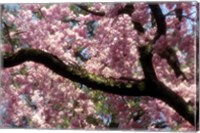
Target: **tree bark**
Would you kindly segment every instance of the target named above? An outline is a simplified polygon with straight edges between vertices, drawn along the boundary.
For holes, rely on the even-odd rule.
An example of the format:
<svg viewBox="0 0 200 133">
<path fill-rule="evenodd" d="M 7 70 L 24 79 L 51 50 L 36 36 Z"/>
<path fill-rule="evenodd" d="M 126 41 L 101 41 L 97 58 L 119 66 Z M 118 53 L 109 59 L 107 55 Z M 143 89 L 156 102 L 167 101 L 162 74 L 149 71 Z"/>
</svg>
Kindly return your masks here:
<svg viewBox="0 0 200 133">
<path fill-rule="evenodd" d="M 96 75 L 92 73 L 87 72 L 86 70 L 78 66 L 69 64 L 69 65 L 66 64 L 56 56 L 49 53 L 34 49 L 28 48 L 26 49 L 22 49 L 20 50 L 16 53 L 8 57 L 3 57 L 3 67 L 4 69 L 18 65 L 19 65 L 27 61 L 31 61 L 42 64 L 50 69 L 57 74 L 63 77 L 70 79 L 70 80 L 84 84 L 89 87 L 90 87 L 95 90 L 99 90 L 105 92 L 119 95 L 124 96 L 150 96 L 162 100 L 176 111 L 184 118 L 188 121 L 193 125 L 195 125 L 195 116 L 194 112 L 190 106 L 183 100 L 183 98 L 178 95 L 158 80 L 154 80 L 144 79 L 133 82 L 126 83 L 124 82 L 120 82 L 120 81 Z M 141 60 L 143 59 L 142 57 Z"/>
</svg>

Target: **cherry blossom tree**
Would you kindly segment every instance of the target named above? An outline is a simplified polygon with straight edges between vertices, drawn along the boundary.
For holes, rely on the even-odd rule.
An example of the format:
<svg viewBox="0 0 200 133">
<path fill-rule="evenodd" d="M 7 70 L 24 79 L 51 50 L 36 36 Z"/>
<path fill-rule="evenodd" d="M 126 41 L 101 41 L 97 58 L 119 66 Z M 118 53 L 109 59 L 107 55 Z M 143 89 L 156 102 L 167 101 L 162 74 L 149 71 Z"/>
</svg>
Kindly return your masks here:
<svg viewBox="0 0 200 133">
<path fill-rule="evenodd" d="M 6 4 L 1 6 L 1 20 L 2 42 L 1 48 L 2 54 L 0 121 L 1 127 L 6 128 L 18 127 L 21 128 L 47 128 L 82 129 L 111 129 L 156 130 L 185 131 L 196 130 L 198 122 L 198 100 L 196 95 L 197 91 L 196 81 L 198 81 L 198 61 L 195 59 L 198 52 L 198 38 L 197 27 L 198 5 L 196 2 L 168 3 L 99 3 L 77 4 L 72 3 L 52 4 Z"/>
</svg>

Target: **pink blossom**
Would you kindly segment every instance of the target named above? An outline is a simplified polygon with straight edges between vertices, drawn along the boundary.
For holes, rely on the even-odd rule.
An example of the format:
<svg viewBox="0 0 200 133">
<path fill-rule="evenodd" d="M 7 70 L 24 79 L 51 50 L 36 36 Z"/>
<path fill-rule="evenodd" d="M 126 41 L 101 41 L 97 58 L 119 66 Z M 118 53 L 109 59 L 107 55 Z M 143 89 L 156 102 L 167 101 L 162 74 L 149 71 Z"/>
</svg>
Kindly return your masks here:
<svg viewBox="0 0 200 133">
<path fill-rule="evenodd" d="M 2 15 L 10 25 L 14 25 L 10 33 L 12 39 L 17 39 L 20 46 L 16 45 L 15 52 L 19 51 L 22 46 L 28 46 L 34 49 L 40 49 L 56 56 L 66 64 L 78 64 L 89 72 L 108 78 L 119 80 L 123 77 L 138 79 L 144 79 L 145 77 L 141 65 L 138 47 L 141 46 L 150 45 L 157 33 L 157 25 L 152 27 L 152 13 L 147 3 L 133 3 L 134 10 L 131 16 L 124 14 L 118 15 L 118 11 L 124 8 L 127 5 L 122 3 L 113 4 L 97 3 L 87 5 L 90 10 L 97 12 L 105 12 L 106 16 L 96 16 L 82 10 L 76 9 L 75 4 L 53 4 L 49 5 L 41 4 L 30 4 L 26 5 L 22 4 L 19 10 L 15 13 L 4 11 Z M 13 122 L 17 126 L 23 127 L 22 117 L 26 116 L 29 122 L 29 127 L 34 128 L 39 128 L 104 129 L 108 129 L 110 123 L 104 123 L 105 119 L 110 119 L 118 129 L 145 130 L 153 130 L 160 131 L 165 129 L 158 129 L 152 125 L 152 122 L 162 118 L 172 130 L 184 131 L 195 130 L 192 126 L 165 103 L 157 99 L 150 97 L 145 97 L 121 96 L 94 90 L 80 83 L 76 83 L 55 73 L 48 68 L 40 64 L 33 62 L 26 62 L 20 65 L 10 68 L 3 69 L 1 75 L 3 80 L 1 86 L 3 98 L 0 98 L 3 106 L 5 106 L 6 100 L 9 104 L 6 110 L 6 115 L 0 115 L 0 121 L 3 117 L 4 123 L 0 127 L 6 128 L 11 126 Z M 196 101 L 196 88 L 195 77 L 196 65 L 194 61 L 196 52 L 195 43 L 195 34 L 196 30 L 185 16 L 181 22 L 173 14 L 165 17 L 167 27 L 166 34 L 160 37 L 153 46 L 153 56 L 152 61 L 157 78 L 161 81 L 173 91 L 182 97 L 187 102 L 193 106 Z M 184 81 L 176 77 L 173 70 L 166 60 L 158 55 L 164 51 L 169 47 L 174 48 L 181 65 L 181 69 L 189 80 Z M 194 10 L 191 4 L 183 2 L 184 3 L 164 3 L 158 4 L 167 7 L 166 10 L 173 11 L 177 7 L 182 8 L 184 12 L 187 16 Z M 86 61 L 82 61 L 75 53 L 79 47 L 87 47 L 91 58 Z M 97 24 L 95 28 L 94 36 L 88 39 L 88 27 L 87 22 L 95 19 Z M 12 45 L 6 43 L 0 46 L 2 51 L 9 55 L 13 49 Z M 132 21 L 141 23 L 145 30 L 144 34 L 137 31 Z M 41 10 L 42 18 L 37 19 L 33 17 L 34 11 Z M 62 22 L 63 18 L 75 19 L 78 22 Z M 24 100 L 19 96 L 26 95 L 29 99 Z M 24 33 L 14 34 L 21 30 Z M 135 117 L 142 112 L 140 117 Z M 125 83 L 130 81 L 121 81 Z"/>
<path fill-rule="evenodd" d="M 13 48 L 11 44 L 4 44 L 0 47 L 3 47 L 0 49 L 4 52 L 11 52 Z"/>
</svg>

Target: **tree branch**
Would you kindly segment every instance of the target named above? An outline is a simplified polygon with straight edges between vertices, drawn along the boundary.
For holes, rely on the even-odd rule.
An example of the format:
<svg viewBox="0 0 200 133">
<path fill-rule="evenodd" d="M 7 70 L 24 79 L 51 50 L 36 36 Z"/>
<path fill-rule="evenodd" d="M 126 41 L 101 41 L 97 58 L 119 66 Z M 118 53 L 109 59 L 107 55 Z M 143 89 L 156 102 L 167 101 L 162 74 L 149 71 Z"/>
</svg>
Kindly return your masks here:
<svg viewBox="0 0 200 133">
<path fill-rule="evenodd" d="M 174 92 L 171 89 L 164 85 L 164 83 L 157 81 L 158 82 L 151 83 L 146 85 L 150 87 L 147 89 L 151 90 L 152 97 L 157 98 L 165 102 L 166 103 L 175 110 L 180 115 L 186 120 L 192 124 L 194 126 L 198 123 L 198 119 L 194 119 L 198 117 L 196 115 L 195 117 L 195 112 L 194 107 L 185 102 L 184 99 Z"/>
<path fill-rule="evenodd" d="M 153 44 L 154 43 L 159 39 L 161 35 L 165 35 L 166 31 L 166 27 L 165 16 L 162 12 L 158 4 L 149 4 L 149 6 L 151 10 L 153 15 L 154 15 L 157 25 L 157 33 L 153 40 Z M 167 48 L 163 53 L 159 54 L 162 58 L 166 59 L 168 63 L 174 71 L 176 75 L 176 77 L 183 76 L 183 79 L 187 79 L 185 75 L 180 68 L 179 62 L 175 52 L 172 48 Z M 128 14 L 130 17 L 134 9 L 134 8 L 132 4 L 127 4 L 125 7 L 118 11 L 118 15 L 123 14 Z M 97 12 L 89 10 L 87 6 L 80 5 L 76 5 L 80 8 L 85 11 L 97 16 L 105 16 L 105 13 L 103 12 Z M 145 30 L 142 25 L 138 22 L 134 21 L 132 21 L 133 24 L 135 29 L 140 33 L 144 33 L 145 31 Z"/>
<path fill-rule="evenodd" d="M 140 63 L 141 61 L 143 71 L 145 76 L 146 81 L 146 85 L 148 86 L 149 93 L 151 97 L 157 98 L 163 101 L 173 108 L 174 109 L 182 116 L 192 124 L 194 125 L 195 123 L 195 119 L 194 115 L 193 107 L 187 104 L 182 97 L 181 97 L 174 92 L 163 83 L 157 79 L 156 75 L 152 62 L 152 56 L 151 49 L 152 45 L 148 45 L 140 47 L 139 46 L 140 59 Z"/>
<path fill-rule="evenodd" d="M 157 33 L 153 40 L 153 43 L 157 42 L 155 41 L 159 39 L 161 35 L 165 35 L 166 31 L 166 25 L 165 18 L 164 14 L 163 14 L 161 9 L 159 5 L 157 4 L 149 4 L 149 6 L 154 17 L 156 21 L 157 27 Z"/>
<path fill-rule="evenodd" d="M 151 46 L 150 44 L 145 46 L 139 47 L 138 46 L 138 50 L 140 54 L 140 60 L 144 74 L 146 80 L 152 81 L 157 80 L 156 72 L 155 72 L 152 61 L 153 54 L 152 53 L 152 44 Z"/>
<path fill-rule="evenodd" d="M 57 74 L 76 82 L 78 82 L 84 84 L 89 87 L 102 91 L 115 94 L 129 96 L 140 96 L 147 95 L 147 94 L 143 86 L 144 82 L 144 80 L 140 80 L 134 83 L 129 83 L 119 82 L 115 80 L 107 78 L 101 77 L 103 76 L 98 76 L 92 73 L 89 73 L 84 69 L 75 65 L 67 65 L 63 63 L 63 61 L 58 58 L 58 57 L 43 51 L 29 48 L 25 48 L 27 49 L 22 49 L 20 50 L 16 53 L 11 56 L 7 57 L 4 57 L 3 62 L 3 68 L 7 68 L 12 67 L 18 65 L 27 61 L 31 61 L 42 64 L 50 69 Z"/>
<path fill-rule="evenodd" d="M 139 80 L 136 82 L 130 83 L 126 83 L 96 75 L 92 73 L 88 73 L 84 68 L 78 67 L 74 65 L 67 65 L 63 63 L 63 61 L 58 58 L 58 57 L 43 51 L 29 48 L 25 48 L 27 49 L 22 49 L 20 50 L 16 53 L 8 57 L 3 57 L 3 69 L 16 66 L 27 61 L 31 61 L 42 64 L 50 69 L 57 74 L 64 77 L 76 82 L 78 82 L 84 84 L 89 87 L 90 87 L 94 90 L 99 90 L 105 92 L 119 95 L 124 96 L 149 96 L 161 99 L 178 112 L 179 114 L 193 125 L 195 124 L 194 119 L 194 113 L 184 100 L 178 95 L 174 92 L 165 86 L 164 84 L 157 80 L 153 81 L 144 79 L 143 80 Z M 144 60 L 141 58 L 142 61 L 146 61 Z"/>
<path fill-rule="evenodd" d="M 166 28 L 165 15 L 163 14 L 161 9 L 159 5 L 157 4 L 149 4 L 149 6 L 156 21 L 157 27 L 157 33 L 153 40 L 153 45 L 160 37 L 161 36 L 166 34 Z M 180 64 L 176 54 L 175 50 L 171 48 L 166 48 L 168 49 L 165 49 L 163 53 L 159 53 L 159 54 L 162 58 L 166 59 L 168 63 L 174 71 L 176 75 L 176 77 L 182 76 L 184 78 L 182 79 L 187 79 L 185 75 L 182 71 L 180 67 Z M 177 14 L 180 15 L 180 14 L 181 13 Z M 179 19 L 181 19 L 180 17 Z"/>
</svg>

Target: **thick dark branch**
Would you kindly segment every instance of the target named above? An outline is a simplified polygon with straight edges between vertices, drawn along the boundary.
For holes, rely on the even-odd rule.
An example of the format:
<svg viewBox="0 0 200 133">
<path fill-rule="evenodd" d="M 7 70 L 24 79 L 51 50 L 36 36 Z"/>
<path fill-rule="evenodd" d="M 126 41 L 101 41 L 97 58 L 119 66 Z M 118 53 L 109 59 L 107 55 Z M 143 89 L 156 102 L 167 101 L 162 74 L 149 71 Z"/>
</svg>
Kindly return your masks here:
<svg viewBox="0 0 200 133">
<path fill-rule="evenodd" d="M 140 63 L 141 61 L 143 71 L 145 76 L 146 82 L 147 87 L 148 86 L 149 94 L 153 97 L 163 100 L 165 102 L 174 109 L 182 116 L 192 124 L 195 125 L 194 116 L 195 115 L 192 107 L 191 107 L 178 95 L 170 89 L 157 79 L 156 75 L 152 62 L 152 55 L 151 51 L 152 45 L 148 44 L 150 45 L 143 46 L 139 48 L 140 58 Z"/>
<path fill-rule="evenodd" d="M 195 126 L 198 121 L 195 121 L 195 108 L 184 101 L 184 99 L 174 92 L 169 88 L 162 83 L 163 82 L 157 81 L 158 82 L 153 82 L 149 84 L 146 85 L 150 87 L 148 88 L 151 92 L 149 93 L 152 93 L 152 97 L 158 98 L 166 103 L 171 107 L 185 119 L 191 123 L 191 124 Z"/>
<path fill-rule="evenodd" d="M 42 64 L 50 69 L 57 74 L 58 74 L 73 81 L 78 82 L 84 84 L 89 87 L 90 87 L 94 90 L 99 90 L 104 92 L 111 93 L 123 96 L 150 96 L 161 99 L 174 109 L 183 117 L 192 124 L 194 125 L 194 113 L 190 106 L 188 106 L 186 102 L 178 95 L 174 92 L 165 86 L 164 84 L 157 80 L 137 80 L 136 82 L 130 83 L 126 83 L 96 75 L 91 73 L 89 73 L 84 69 L 80 67 L 73 65 L 67 65 L 62 62 L 58 57 L 48 53 L 38 50 L 28 48 L 26 49 L 22 49 L 20 50 L 16 53 L 8 57 L 4 57 L 3 60 L 3 69 L 16 66 L 27 61 L 31 61 Z M 146 59 L 149 60 L 149 58 L 140 58 L 143 63 Z M 144 54 L 148 53 L 148 47 L 147 49 L 143 49 L 147 52 L 142 54 Z"/>
<path fill-rule="evenodd" d="M 89 73 L 84 69 L 80 67 L 78 67 L 74 65 L 67 65 L 62 62 L 59 58 L 51 54 L 44 52 L 40 50 L 30 49 L 22 49 L 16 53 L 11 56 L 3 58 L 3 68 L 6 68 L 15 66 L 20 64 L 26 61 L 31 61 L 39 63 L 44 65 L 49 68 L 54 72 L 60 75 L 73 81 L 78 82 L 84 84 L 89 87 L 106 92 L 120 95 L 133 96 L 138 96 L 147 95 L 146 91 L 144 89 L 144 81 L 142 80 L 138 81 L 135 83 L 131 84 L 129 83 L 119 82 L 112 79 L 101 77 L 103 76 L 98 76 L 94 74 L 90 73 Z"/>
<path fill-rule="evenodd" d="M 143 46 L 138 48 L 138 50 L 140 54 L 140 60 L 144 74 L 146 80 L 152 81 L 157 80 L 156 74 L 152 63 L 152 45 L 148 44 L 150 45 Z"/>
<path fill-rule="evenodd" d="M 161 36 L 166 34 L 166 29 L 165 14 L 164 16 L 159 5 L 157 4 L 149 4 L 149 6 L 156 21 L 157 27 L 157 33 L 155 37 L 154 38 L 153 43 L 155 43 L 160 37 Z M 187 79 L 186 77 L 182 71 L 180 67 L 180 64 L 175 52 L 174 49 L 171 48 L 167 48 L 164 52 L 159 54 L 162 58 L 166 59 L 168 63 L 174 71 L 176 75 L 176 77 L 183 76 L 183 79 Z M 179 14 L 177 15 L 180 15 L 180 11 Z"/>
<path fill-rule="evenodd" d="M 157 27 L 157 33 L 153 41 L 153 43 L 157 42 L 155 41 L 159 39 L 161 35 L 165 35 L 166 31 L 166 25 L 165 18 L 164 14 L 163 14 L 161 9 L 159 5 L 157 4 L 149 4 L 149 6 L 151 10 L 152 14 L 154 17 L 156 21 Z"/>
</svg>

